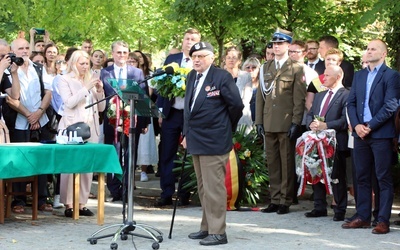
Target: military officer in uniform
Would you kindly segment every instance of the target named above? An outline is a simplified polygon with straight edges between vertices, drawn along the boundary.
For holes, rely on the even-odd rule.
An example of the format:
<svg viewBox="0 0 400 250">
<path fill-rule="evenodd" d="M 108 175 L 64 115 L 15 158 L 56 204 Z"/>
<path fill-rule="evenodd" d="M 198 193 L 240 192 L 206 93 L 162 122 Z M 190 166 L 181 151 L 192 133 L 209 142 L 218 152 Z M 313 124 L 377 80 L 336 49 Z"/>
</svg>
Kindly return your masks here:
<svg viewBox="0 0 400 250">
<path fill-rule="evenodd" d="M 295 141 L 300 135 L 300 127 L 305 107 L 306 85 L 304 81 L 304 75 L 302 66 L 290 59 L 288 55 L 289 46 L 292 40 L 292 33 L 282 29 L 277 29 L 273 36 L 272 40 L 275 59 L 266 62 L 260 69 L 260 83 L 256 99 L 256 118 L 255 122 L 259 136 L 265 137 L 266 155 L 268 169 L 270 177 L 270 184 L 271 202 L 268 207 L 261 210 L 262 212 L 269 213 L 285 214 L 289 212 L 289 207 L 292 203 L 295 194 L 294 192 L 295 164 L 294 159 Z"/>
</svg>

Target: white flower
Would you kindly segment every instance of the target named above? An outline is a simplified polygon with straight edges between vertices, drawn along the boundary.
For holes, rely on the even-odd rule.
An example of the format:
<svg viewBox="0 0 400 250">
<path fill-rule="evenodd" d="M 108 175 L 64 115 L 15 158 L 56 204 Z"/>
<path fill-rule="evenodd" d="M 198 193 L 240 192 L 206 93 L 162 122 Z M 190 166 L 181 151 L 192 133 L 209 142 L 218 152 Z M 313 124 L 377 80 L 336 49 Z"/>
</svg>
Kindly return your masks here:
<svg viewBox="0 0 400 250">
<path fill-rule="evenodd" d="M 249 157 L 251 156 L 251 151 L 248 149 L 247 148 L 244 152 L 244 156 L 248 158 Z"/>
</svg>

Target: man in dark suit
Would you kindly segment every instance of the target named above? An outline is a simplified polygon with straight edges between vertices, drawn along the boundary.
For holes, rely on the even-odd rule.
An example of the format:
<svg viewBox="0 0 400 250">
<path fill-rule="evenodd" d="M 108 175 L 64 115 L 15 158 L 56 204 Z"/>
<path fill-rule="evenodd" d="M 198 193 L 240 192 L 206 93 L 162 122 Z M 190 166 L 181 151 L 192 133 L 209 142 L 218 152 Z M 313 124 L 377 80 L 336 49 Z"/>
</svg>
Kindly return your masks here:
<svg viewBox="0 0 400 250">
<path fill-rule="evenodd" d="M 315 40 L 309 40 L 306 42 L 307 46 L 307 56 L 306 54 L 307 60 L 306 65 L 315 70 L 318 74 L 318 75 L 322 75 L 324 73 L 325 67 L 324 61 L 320 59 L 318 55 L 320 54 L 318 53 L 319 47 L 319 42 Z"/>
<path fill-rule="evenodd" d="M 159 160 L 160 186 L 162 190 L 160 198 L 156 201 L 155 206 L 163 206 L 172 204 L 172 197 L 175 191 L 175 176 L 172 171 L 174 167 L 179 144 L 179 139 L 183 129 L 183 120 L 184 98 L 178 97 L 168 99 L 158 95 L 157 101 L 157 105 L 161 110 L 165 117 L 158 120 L 161 128 L 160 155 Z M 189 52 L 193 44 L 200 41 L 200 34 L 198 30 L 194 29 L 189 29 L 185 32 L 182 44 L 182 52 L 177 54 L 172 54 L 167 57 L 164 64 L 165 65 L 175 62 L 179 64 L 181 68 L 192 68 L 193 63 L 189 55 Z M 182 189 L 179 190 L 183 191 L 179 195 L 180 206 L 189 204 L 190 193 Z"/>
<path fill-rule="evenodd" d="M 319 40 L 319 47 L 318 51 L 322 58 L 325 58 L 325 55 L 328 50 L 332 48 L 339 48 L 339 41 L 334 37 L 330 35 L 322 36 Z M 345 60 L 343 60 L 340 65 L 344 73 L 344 76 L 342 82 L 344 86 L 348 89 L 351 88 L 354 75 L 354 65 L 349 62 Z"/>
<path fill-rule="evenodd" d="M 128 58 L 129 51 L 129 47 L 127 43 L 123 41 L 116 41 L 111 45 L 112 52 L 112 56 L 114 60 L 114 64 L 101 70 L 100 80 L 102 80 L 106 97 L 113 95 L 115 92 L 109 79 L 130 79 L 140 83 L 144 78 L 143 72 L 139 69 L 129 65 L 126 62 Z M 121 181 L 112 174 L 107 174 L 107 186 L 113 198 L 112 202 L 122 200 L 122 192 L 123 190 Z M 104 139 L 106 144 L 114 144 L 115 140 L 115 128 L 111 125 L 105 111 L 104 118 Z M 140 133 L 142 128 L 146 127 L 148 123 L 146 118 L 137 117 L 136 131 Z M 127 175 L 128 161 L 127 154 L 125 154 L 125 162 L 124 166 L 125 180 L 129 177 Z M 128 144 L 127 139 L 125 135 L 125 148 Z M 109 99 L 107 99 L 107 106 L 108 108 Z M 147 89 L 145 86 L 141 86 L 142 88 Z M 137 138 L 135 142 L 139 142 Z M 125 181 L 125 182 L 127 186 L 127 181 Z"/>
<path fill-rule="evenodd" d="M 243 104 L 237 87 L 230 73 L 212 65 L 214 60 L 213 46 L 206 42 L 199 42 L 192 46 L 189 54 L 193 61 L 193 69 L 188 76 L 185 102 L 184 107 L 184 129 L 183 133 L 185 137 L 182 144 L 192 156 L 197 179 L 198 192 L 203 212 L 200 231 L 188 235 L 190 239 L 201 239 L 200 245 L 218 245 L 227 243 L 226 228 L 226 210 L 227 194 L 225 184 L 226 165 L 232 146 L 232 132 L 236 130 L 237 123 L 242 115 Z"/>
<path fill-rule="evenodd" d="M 257 127 L 257 133 L 261 138 L 265 136 L 266 152 L 268 170 L 270 175 L 270 184 L 271 202 L 267 208 L 260 210 L 267 213 L 287 214 L 294 197 L 295 170 L 294 153 L 296 140 L 300 134 L 301 130 L 301 123 L 303 116 L 305 107 L 306 85 L 304 81 L 303 66 L 291 60 L 288 55 L 289 46 L 292 41 L 292 33 L 286 30 L 278 29 L 274 34 L 272 40 L 275 55 L 275 59 L 271 61 L 267 61 L 260 69 L 260 82 L 256 98 L 256 118 L 255 123 Z"/>
<path fill-rule="evenodd" d="M 387 53 L 387 45 L 381 40 L 377 39 L 372 41 L 368 44 L 367 51 L 367 59 L 369 63 L 368 67 L 357 72 L 355 76 L 348 100 L 348 113 L 351 125 L 353 129 L 354 143 L 354 161 L 356 169 L 357 185 L 357 218 L 349 222 L 342 225 L 342 228 L 369 228 L 371 219 L 371 178 L 372 176 L 371 171 L 375 171 L 380 191 L 380 201 L 378 219 L 378 224 L 371 232 L 375 234 L 385 234 L 389 232 L 389 222 L 393 200 L 393 187 L 391 169 L 393 152 L 393 138 L 397 138 L 394 122 L 394 118 L 400 96 L 400 86 L 399 73 L 386 66 L 385 61 Z"/>
<path fill-rule="evenodd" d="M 330 65 L 325 70 L 323 84 L 328 90 L 316 94 L 310 111 L 307 115 L 307 119 L 306 123 L 311 130 L 315 131 L 319 131 L 327 129 L 334 129 L 336 132 L 337 145 L 332 174 L 331 176 L 333 193 L 336 204 L 334 208 L 335 214 L 333 218 L 334 221 L 343 221 L 345 215 L 347 204 L 346 164 L 346 154 L 348 154 L 348 149 L 347 145 L 348 141 L 346 111 L 346 104 L 349 92 L 342 84 L 343 70 L 338 66 Z M 310 212 L 305 213 L 305 217 L 316 217 L 327 216 L 327 212 L 326 191 L 325 184 L 318 183 L 313 185 L 314 195 L 314 209 Z M 316 115 L 324 117 L 324 121 L 319 121 L 314 118 Z"/>
</svg>

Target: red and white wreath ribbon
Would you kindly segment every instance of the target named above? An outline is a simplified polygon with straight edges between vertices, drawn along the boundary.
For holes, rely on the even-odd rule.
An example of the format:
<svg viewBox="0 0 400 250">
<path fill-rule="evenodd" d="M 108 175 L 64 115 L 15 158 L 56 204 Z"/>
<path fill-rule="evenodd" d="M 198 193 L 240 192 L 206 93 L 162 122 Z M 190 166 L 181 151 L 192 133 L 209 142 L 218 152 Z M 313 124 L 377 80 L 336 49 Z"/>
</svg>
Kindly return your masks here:
<svg viewBox="0 0 400 250">
<path fill-rule="evenodd" d="M 317 133 L 313 131 L 307 131 L 296 141 L 296 150 L 297 158 L 301 156 L 301 163 L 297 162 L 297 167 L 296 171 L 300 180 L 300 185 L 298 191 L 298 196 L 304 194 L 307 182 L 311 182 L 313 184 L 320 182 L 325 184 L 327 194 L 332 194 L 331 178 L 330 176 L 333 165 L 333 161 L 335 153 L 336 143 L 335 130 L 330 129 L 328 130 L 324 130 Z M 318 153 L 318 159 L 309 155 L 314 152 Z M 318 169 L 318 173 L 314 172 Z"/>
</svg>

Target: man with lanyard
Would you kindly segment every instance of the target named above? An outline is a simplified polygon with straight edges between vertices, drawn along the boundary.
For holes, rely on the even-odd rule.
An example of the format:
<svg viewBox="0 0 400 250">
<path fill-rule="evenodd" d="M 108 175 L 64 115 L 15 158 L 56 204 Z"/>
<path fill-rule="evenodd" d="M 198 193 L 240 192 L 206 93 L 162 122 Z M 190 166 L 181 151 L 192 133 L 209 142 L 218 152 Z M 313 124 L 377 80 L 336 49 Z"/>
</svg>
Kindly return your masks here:
<svg viewBox="0 0 400 250">
<path fill-rule="evenodd" d="M 256 100 L 256 122 L 257 132 L 260 137 L 265 137 L 267 164 L 270 175 L 270 180 L 271 202 L 267 208 L 261 210 L 262 212 L 269 213 L 285 214 L 289 212 L 289 206 L 292 204 L 294 196 L 295 171 L 294 152 L 296 139 L 300 136 L 301 124 L 305 106 L 306 86 L 304 80 L 304 74 L 302 66 L 290 59 L 288 55 L 289 46 L 292 40 L 292 33 L 286 30 L 278 29 L 274 34 L 272 40 L 275 56 L 275 60 L 267 61 L 260 69 L 260 82 Z"/>
</svg>

